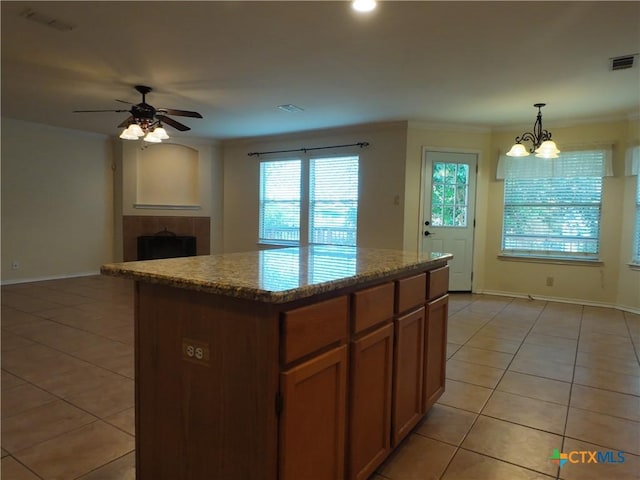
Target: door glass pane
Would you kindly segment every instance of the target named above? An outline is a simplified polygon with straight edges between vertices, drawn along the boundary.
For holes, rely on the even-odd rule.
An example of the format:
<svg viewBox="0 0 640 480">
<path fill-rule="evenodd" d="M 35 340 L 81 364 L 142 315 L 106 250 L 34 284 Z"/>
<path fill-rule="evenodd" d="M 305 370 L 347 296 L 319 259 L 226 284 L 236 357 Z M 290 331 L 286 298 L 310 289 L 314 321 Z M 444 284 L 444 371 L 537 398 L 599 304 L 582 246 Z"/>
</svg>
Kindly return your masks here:
<svg viewBox="0 0 640 480">
<path fill-rule="evenodd" d="M 432 226 L 455 227 L 467 227 L 467 221 L 469 177 L 469 165 L 462 163 L 451 163 L 433 162 L 432 187 L 431 220 Z"/>
</svg>

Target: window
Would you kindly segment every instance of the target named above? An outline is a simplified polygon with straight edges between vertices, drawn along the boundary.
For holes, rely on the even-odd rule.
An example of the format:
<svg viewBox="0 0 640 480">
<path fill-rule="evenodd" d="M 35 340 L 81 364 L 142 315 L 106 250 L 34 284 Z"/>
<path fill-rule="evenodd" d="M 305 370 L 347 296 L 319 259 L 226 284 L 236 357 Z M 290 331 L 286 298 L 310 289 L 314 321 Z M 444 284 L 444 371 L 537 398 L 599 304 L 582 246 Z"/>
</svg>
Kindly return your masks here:
<svg viewBox="0 0 640 480">
<path fill-rule="evenodd" d="M 600 223 L 603 173 L 608 159 L 606 150 L 563 152 L 559 158 L 548 160 L 528 157 L 501 159 L 504 182 L 504 203 L 502 248 L 503 254 L 558 258 L 596 260 L 599 252 Z"/>
<path fill-rule="evenodd" d="M 468 200 L 469 178 L 469 165 L 464 163 L 448 163 L 436 162 L 433 164 L 432 185 L 431 220 L 432 226 L 459 227 L 467 227 Z"/>
<path fill-rule="evenodd" d="M 323 244 L 356 246 L 357 236 L 358 184 L 359 170 L 359 158 L 355 156 L 266 161 L 261 162 L 260 171 L 260 212 L 259 241 L 263 243 L 280 244 Z"/>
<path fill-rule="evenodd" d="M 275 242 L 298 242 L 300 238 L 300 198 L 301 160 L 296 160 L 286 161 L 264 162 L 260 163 L 260 216 L 259 233 L 260 239 Z"/>
<path fill-rule="evenodd" d="M 634 233 L 633 246 L 632 263 L 640 265 L 640 176 L 637 176 L 636 179 L 637 186 L 636 187 L 636 196 L 635 219 L 635 228 Z"/>
</svg>

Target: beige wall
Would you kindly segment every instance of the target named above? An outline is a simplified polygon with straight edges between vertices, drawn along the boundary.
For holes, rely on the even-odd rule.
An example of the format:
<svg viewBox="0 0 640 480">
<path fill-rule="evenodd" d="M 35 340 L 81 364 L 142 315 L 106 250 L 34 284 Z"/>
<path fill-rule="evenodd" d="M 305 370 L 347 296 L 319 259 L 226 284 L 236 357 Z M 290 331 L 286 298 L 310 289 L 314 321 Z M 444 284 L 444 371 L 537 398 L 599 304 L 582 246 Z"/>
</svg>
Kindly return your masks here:
<svg viewBox="0 0 640 480">
<path fill-rule="evenodd" d="M 639 176 L 627 176 L 622 179 L 623 188 L 622 223 L 620 238 L 620 268 L 616 304 L 623 307 L 640 311 L 640 268 L 632 269 L 628 264 L 631 255 L 634 224 L 633 220 L 635 212 L 635 196 L 637 184 L 640 180 Z M 640 144 L 640 120 L 635 120 L 628 123 L 626 148 Z M 622 175 L 624 171 L 618 173 Z"/>
<path fill-rule="evenodd" d="M 182 216 L 210 216 L 212 211 L 213 197 L 213 166 L 214 158 L 212 144 L 213 140 L 203 140 L 192 138 L 176 138 L 145 149 L 141 148 L 142 142 L 123 140 L 119 142 L 122 150 L 122 166 L 123 182 L 122 201 L 123 215 L 146 215 L 155 216 L 159 215 Z M 141 197 L 143 180 L 138 178 L 140 173 L 144 173 L 146 168 L 142 165 L 157 158 L 159 166 L 172 161 L 172 157 L 180 147 L 186 147 L 186 151 L 196 152 L 197 172 L 187 171 L 188 178 L 175 183 L 160 174 L 154 183 L 163 183 L 165 197 L 161 196 L 163 192 L 154 194 L 154 204 L 167 204 L 167 208 L 137 208 L 136 205 L 145 203 L 145 199 Z M 194 182 L 191 200 L 187 200 L 188 194 L 180 191 L 188 179 Z M 195 203 L 199 208 L 195 210 L 181 210 L 185 203 Z M 168 208 L 175 202 L 176 209 Z M 178 158 L 181 163 L 183 158 Z"/>
<path fill-rule="evenodd" d="M 604 177 L 601 223 L 600 265 L 559 264 L 525 261 L 499 260 L 503 206 L 503 182 L 495 179 L 495 174 L 499 153 L 507 150 L 521 131 L 493 133 L 489 162 L 491 170 L 488 187 L 487 235 L 484 253 L 484 282 L 479 291 L 523 295 L 608 305 L 618 305 L 631 309 L 640 308 L 640 272 L 630 270 L 627 264 L 631 250 L 629 226 L 633 221 L 632 208 L 629 204 L 631 182 L 624 177 L 624 164 L 625 152 L 629 142 L 629 121 L 619 121 L 606 123 L 578 125 L 570 127 L 550 128 L 560 149 L 565 145 L 612 144 L 613 148 L 614 177 Z M 554 277 L 554 287 L 545 286 L 547 277 Z"/>
<path fill-rule="evenodd" d="M 259 157 L 248 157 L 248 152 L 277 150 L 368 142 L 370 146 L 363 148 L 353 147 L 349 149 L 327 150 L 326 153 L 357 153 L 360 157 L 360 196 L 358 216 L 358 246 L 399 249 L 403 246 L 404 171 L 407 122 L 397 122 L 318 131 L 283 136 L 265 137 L 224 143 L 224 251 L 231 252 L 254 250 L 258 247 L 259 193 Z M 267 159 L 285 158 L 274 154 L 261 157 Z"/>
<path fill-rule="evenodd" d="M 640 143 L 640 122 L 636 120 L 551 128 L 558 145 L 613 143 L 614 176 L 604 180 L 601 254 L 602 266 L 567 265 L 499 260 L 501 238 L 503 183 L 494 178 L 499 150 L 506 151 L 520 130 L 493 132 L 470 128 L 455 128 L 403 122 L 364 125 L 286 135 L 220 142 L 205 139 L 180 139 L 181 143 L 199 152 L 198 194 L 202 208 L 199 212 L 185 210 L 184 215 L 211 215 L 211 253 L 257 249 L 259 177 L 259 158 L 246 156 L 248 152 L 362 142 L 372 143 L 365 149 L 354 149 L 361 157 L 359 240 L 360 246 L 418 250 L 422 156 L 423 147 L 475 152 L 479 154 L 476 201 L 476 221 L 474 263 L 474 291 L 593 303 L 640 311 L 640 271 L 628 267 L 635 205 L 634 196 L 637 177 L 624 177 L 625 148 Z M 163 211 L 134 209 L 137 188 L 136 161 L 140 147 L 138 142 L 123 142 L 118 139 L 3 118 L 2 129 L 2 283 L 96 272 L 102 263 L 122 259 L 121 215 L 160 215 Z M 12 259 L 20 262 L 20 270 L 11 270 Z M 554 288 L 545 285 L 548 276 L 554 277 Z M 180 215 L 172 210 L 167 215 Z"/>
<path fill-rule="evenodd" d="M 100 264 L 112 259 L 113 231 L 113 189 L 111 157 L 111 143 L 106 136 L 79 132 L 5 118 L 2 122 L 2 177 L 1 184 L 2 216 L 1 241 L 2 283 L 95 273 L 99 271 Z M 13 260 L 20 262 L 20 269 L 12 269 Z"/>
<path fill-rule="evenodd" d="M 473 128 L 457 128 L 411 123 L 408 128 L 405 185 L 405 192 L 406 200 L 404 222 L 404 250 L 418 251 L 420 247 L 422 220 L 420 215 L 423 151 L 430 148 L 440 148 L 450 151 L 478 153 L 478 169 L 476 195 L 476 227 L 474 235 L 474 254 L 473 258 L 474 284 L 474 289 L 480 288 L 483 284 L 484 274 L 483 253 L 486 247 L 486 239 L 487 225 L 486 218 L 488 209 L 487 200 L 487 188 L 490 172 L 489 149 L 491 136 L 489 130 Z"/>
</svg>

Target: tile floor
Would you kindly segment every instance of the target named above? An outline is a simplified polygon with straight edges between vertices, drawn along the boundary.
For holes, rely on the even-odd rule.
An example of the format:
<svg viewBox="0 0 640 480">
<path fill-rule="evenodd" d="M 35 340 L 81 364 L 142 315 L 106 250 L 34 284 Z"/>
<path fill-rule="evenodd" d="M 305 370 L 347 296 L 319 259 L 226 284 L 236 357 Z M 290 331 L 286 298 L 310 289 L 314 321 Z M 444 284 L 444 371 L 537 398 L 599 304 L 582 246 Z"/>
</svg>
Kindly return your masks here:
<svg viewBox="0 0 640 480">
<path fill-rule="evenodd" d="M 446 392 L 422 423 L 380 468 L 372 480 L 435 480 L 640 479 L 640 316 L 611 309 L 480 295 L 451 295 Z M 1 288 L 2 396 L 2 478 L 9 480 L 57 479 L 62 480 L 134 480 L 134 451 L 132 284 L 126 280 L 96 276 L 6 286 Z M 598 451 L 616 461 L 621 451 L 625 462 L 566 463 L 561 469 L 549 459 L 555 449 L 562 453 Z M 591 460 L 589 454 L 573 453 L 572 460 Z"/>
</svg>

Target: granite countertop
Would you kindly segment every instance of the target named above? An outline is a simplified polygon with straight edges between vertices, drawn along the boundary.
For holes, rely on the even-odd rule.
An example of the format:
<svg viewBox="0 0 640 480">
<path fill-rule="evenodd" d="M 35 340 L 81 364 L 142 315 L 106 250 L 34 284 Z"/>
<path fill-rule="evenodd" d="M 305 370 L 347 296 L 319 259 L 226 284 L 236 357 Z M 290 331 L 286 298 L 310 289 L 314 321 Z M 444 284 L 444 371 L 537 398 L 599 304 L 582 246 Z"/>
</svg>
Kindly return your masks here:
<svg viewBox="0 0 640 480">
<path fill-rule="evenodd" d="M 452 259 L 452 254 L 431 252 L 419 255 L 415 252 L 381 249 L 329 246 L 310 246 L 272 249 L 259 251 L 108 264 L 101 266 L 102 274 L 167 285 L 263 302 L 280 303 L 296 300 L 329 291 L 415 270 L 423 266 Z"/>
</svg>

